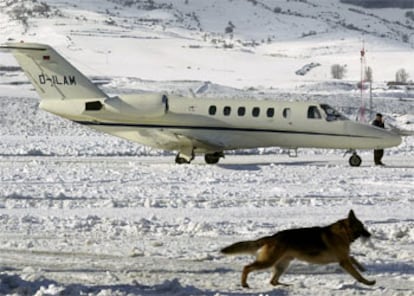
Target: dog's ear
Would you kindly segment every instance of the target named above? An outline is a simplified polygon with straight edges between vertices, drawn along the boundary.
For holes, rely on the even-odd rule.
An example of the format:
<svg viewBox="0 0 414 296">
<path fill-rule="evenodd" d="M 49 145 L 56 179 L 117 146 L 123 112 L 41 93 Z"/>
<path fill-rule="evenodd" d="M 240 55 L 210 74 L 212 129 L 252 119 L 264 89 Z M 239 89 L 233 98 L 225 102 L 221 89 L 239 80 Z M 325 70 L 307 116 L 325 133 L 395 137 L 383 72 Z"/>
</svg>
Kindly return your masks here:
<svg viewBox="0 0 414 296">
<path fill-rule="evenodd" d="M 349 211 L 348 218 L 351 220 L 355 220 L 356 218 L 356 217 L 353 210 L 352 209 Z"/>
</svg>

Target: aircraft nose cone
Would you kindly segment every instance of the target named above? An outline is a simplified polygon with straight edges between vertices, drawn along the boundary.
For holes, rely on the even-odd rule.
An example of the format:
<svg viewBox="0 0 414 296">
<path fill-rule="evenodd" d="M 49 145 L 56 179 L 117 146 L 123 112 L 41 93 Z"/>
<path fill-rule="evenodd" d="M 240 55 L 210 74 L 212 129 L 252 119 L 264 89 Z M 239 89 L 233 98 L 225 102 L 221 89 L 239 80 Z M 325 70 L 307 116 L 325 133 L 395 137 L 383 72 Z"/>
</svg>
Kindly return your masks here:
<svg viewBox="0 0 414 296">
<path fill-rule="evenodd" d="M 383 130 L 382 143 L 383 141 L 382 145 L 385 147 L 392 147 L 397 146 L 401 144 L 402 140 L 401 136 L 393 132 L 385 130 Z"/>
</svg>

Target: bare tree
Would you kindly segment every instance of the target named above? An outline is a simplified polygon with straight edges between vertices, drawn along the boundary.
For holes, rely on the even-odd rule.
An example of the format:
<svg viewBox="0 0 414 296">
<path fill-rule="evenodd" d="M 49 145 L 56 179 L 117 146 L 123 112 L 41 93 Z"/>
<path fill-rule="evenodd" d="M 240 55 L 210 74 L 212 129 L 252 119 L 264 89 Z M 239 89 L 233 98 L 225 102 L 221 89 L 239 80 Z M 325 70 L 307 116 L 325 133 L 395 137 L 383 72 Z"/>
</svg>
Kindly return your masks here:
<svg viewBox="0 0 414 296">
<path fill-rule="evenodd" d="M 231 21 L 229 21 L 227 27 L 225 29 L 225 33 L 228 34 L 232 34 L 234 32 L 235 26 Z"/>
<path fill-rule="evenodd" d="M 365 71 L 365 81 L 372 82 L 373 80 L 373 72 L 371 67 L 369 66 L 368 66 Z"/>
<path fill-rule="evenodd" d="M 408 81 L 409 75 L 407 71 L 403 68 L 399 69 L 396 73 L 396 79 L 395 77 L 396 82 L 403 83 L 407 83 Z"/>
<path fill-rule="evenodd" d="M 346 65 L 343 65 L 335 64 L 331 66 L 331 73 L 333 78 L 336 79 L 343 79 L 346 73 Z"/>
</svg>

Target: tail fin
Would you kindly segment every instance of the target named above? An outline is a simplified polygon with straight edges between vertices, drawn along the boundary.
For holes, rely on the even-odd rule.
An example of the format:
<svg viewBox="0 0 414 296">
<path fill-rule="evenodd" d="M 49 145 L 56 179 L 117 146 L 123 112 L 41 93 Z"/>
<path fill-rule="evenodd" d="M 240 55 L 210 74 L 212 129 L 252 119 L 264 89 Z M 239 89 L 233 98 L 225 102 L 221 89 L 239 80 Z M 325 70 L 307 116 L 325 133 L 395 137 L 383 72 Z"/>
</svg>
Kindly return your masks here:
<svg viewBox="0 0 414 296">
<path fill-rule="evenodd" d="M 20 65 L 42 99 L 46 100 L 93 99 L 108 97 L 96 86 L 50 46 L 36 43 L 7 43 L 0 47 L 2 51 L 6 50 L 12 52 Z"/>
<path fill-rule="evenodd" d="M 230 255 L 233 254 L 241 254 L 245 253 L 250 254 L 254 254 L 266 243 L 264 239 L 258 239 L 260 240 L 250 241 L 246 241 L 238 242 L 226 247 L 221 250 L 221 253 Z"/>
</svg>

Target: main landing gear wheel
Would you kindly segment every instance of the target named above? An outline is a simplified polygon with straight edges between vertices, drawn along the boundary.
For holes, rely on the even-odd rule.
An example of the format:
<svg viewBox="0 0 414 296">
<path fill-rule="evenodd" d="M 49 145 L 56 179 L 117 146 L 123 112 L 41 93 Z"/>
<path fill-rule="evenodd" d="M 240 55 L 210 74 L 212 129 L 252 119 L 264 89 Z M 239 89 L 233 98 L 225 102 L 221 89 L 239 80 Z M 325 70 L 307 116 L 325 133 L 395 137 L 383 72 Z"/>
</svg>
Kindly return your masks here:
<svg viewBox="0 0 414 296">
<path fill-rule="evenodd" d="M 223 152 L 217 152 L 213 153 L 205 154 L 205 162 L 208 164 L 215 164 L 219 162 L 219 159 L 223 157 L 224 159 L 224 155 Z"/>
<path fill-rule="evenodd" d="M 355 153 L 353 153 L 351 157 L 349 159 L 349 164 L 353 167 L 358 167 L 360 166 L 362 161 L 360 156 Z"/>
</svg>

